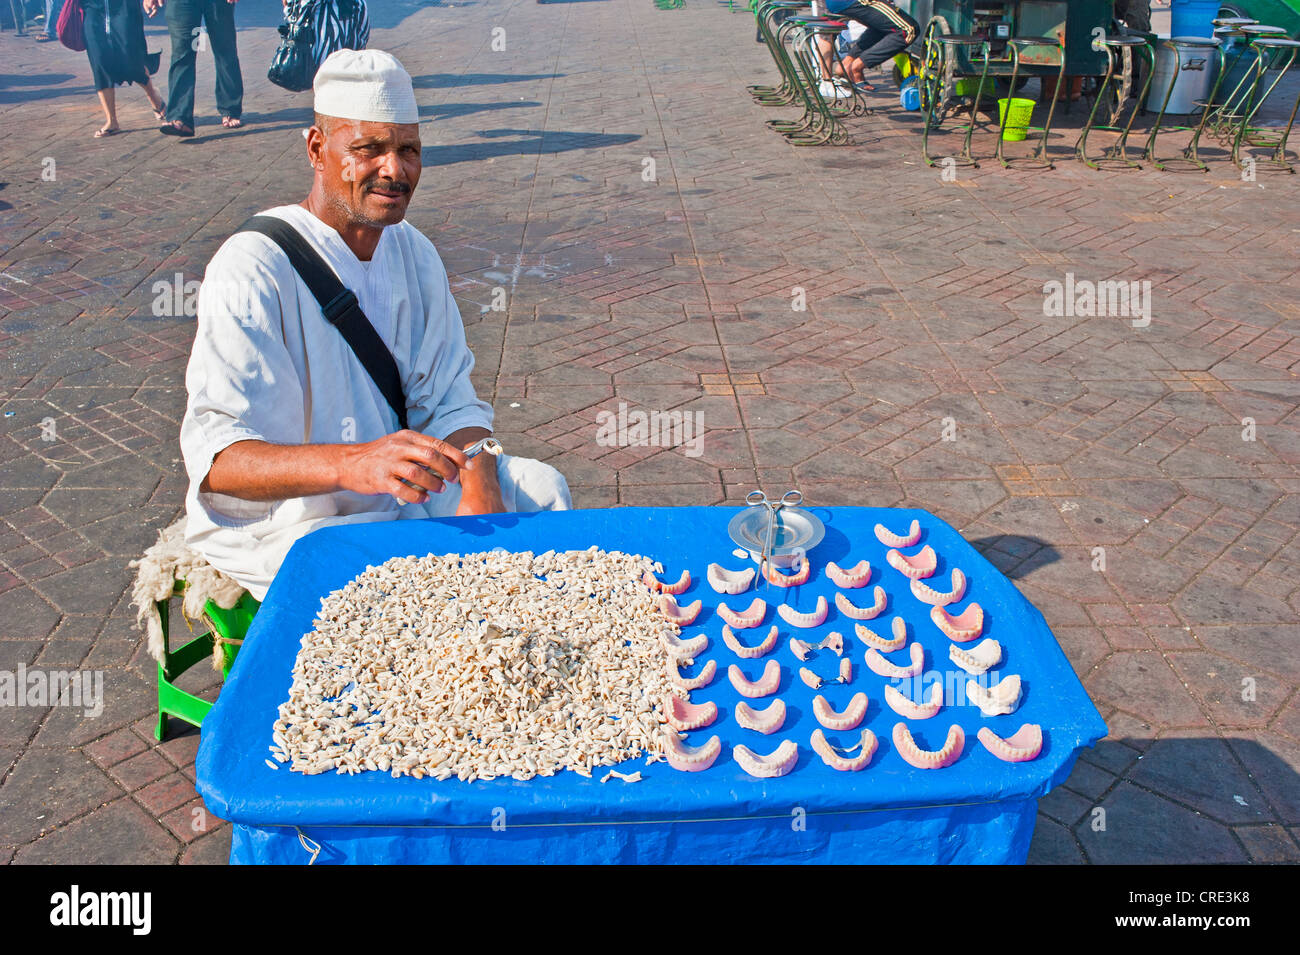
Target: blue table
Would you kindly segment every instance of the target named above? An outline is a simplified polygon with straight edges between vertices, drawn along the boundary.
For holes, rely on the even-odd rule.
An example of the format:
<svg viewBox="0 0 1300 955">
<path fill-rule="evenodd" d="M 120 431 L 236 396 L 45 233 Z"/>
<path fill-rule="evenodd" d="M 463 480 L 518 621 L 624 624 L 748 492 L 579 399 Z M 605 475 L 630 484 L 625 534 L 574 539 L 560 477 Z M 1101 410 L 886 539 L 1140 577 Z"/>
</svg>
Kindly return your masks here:
<svg viewBox="0 0 1300 955">
<path fill-rule="evenodd" d="M 306 862 L 319 844 L 318 862 L 1023 862 L 1032 836 L 1038 799 L 1068 776 L 1080 749 L 1104 737 L 1106 728 L 1038 611 L 951 527 L 919 509 L 811 508 L 826 524 L 826 538 L 809 554 L 816 572 L 802 588 L 760 590 L 770 607 L 763 628 L 739 632 L 747 644 L 778 623 L 781 643 L 770 657 L 740 662 L 721 641 L 720 599 L 742 610 L 755 594 L 721 598 L 704 581 L 708 562 L 741 569 L 726 531 L 732 508 L 624 508 L 342 526 L 319 530 L 295 543 L 261 607 L 226 686 L 203 724 L 196 787 L 213 813 L 234 823 L 232 862 Z M 668 581 L 689 568 L 694 582 L 680 602 L 702 599 L 706 608 L 682 637 L 705 631 L 711 642 L 687 676 L 712 657 L 719 675 L 691 699 L 716 701 L 721 714 L 713 726 L 689 734 L 689 745 L 719 734 L 724 751 L 711 769 L 690 775 L 641 758 L 616 768 L 644 773 L 640 783 L 586 779 L 570 772 L 526 781 L 419 780 L 382 773 L 304 775 L 266 766 L 272 725 L 287 694 L 301 635 L 309 631 L 322 596 L 391 556 L 490 550 L 584 549 L 592 545 L 649 555 L 663 563 Z M 943 591 L 955 565 L 969 577 L 966 596 L 950 608 L 955 613 L 977 600 L 985 610 L 985 632 L 1004 646 L 1000 671 L 1022 676 L 1024 697 L 1014 714 L 988 718 L 972 705 L 949 705 L 929 721 L 908 721 L 920 747 L 938 749 L 953 721 L 966 731 L 966 748 L 957 763 L 940 770 L 913 769 L 897 753 L 890 735 L 899 717 L 882 701 L 886 680 L 867 669 L 852 625 L 833 606 L 836 589 L 824 572 L 828 560 L 846 567 L 865 557 L 874 567 L 868 587 L 847 593 L 858 605 L 869 604 L 873 585 L 884 586 L 890 604 L 871 627 L 887 637 L 892 616 L 901 614 L 926 651 L 926 670 L 958 672 L 948 658 L 949 644 L 901 574 L 890 567 L 872 529 L 878 520 L 901 534 L 915 517 L 940 560 L 933 586 Z M 860 690 L 871 700 L 865 721 L 880 741 L 871 765 L 857 774 L 832 771 L 811 749 L 813 691 L 798 680 L 799 663 L 785 645 L 792 633 L 816 642 L 833 629 L 842 633 L 854 664 L 853 683 L 819 690 L 838 709 Z M 732 662 L 753 679 L 772 656 L 781 662 L 785 728 L 768 738 L 739 727 L 732 714 L 740 698 L 725 676 Z M 1038 759 L 1017 765 L 996 760 L 975 738 L 982 725 L 1005 737 L 1027 722 L 1042 724 L 1046 743 Z M 799 743 L 800 761 L 788 776 L 766 780 L 749 778 L 730 756 L 733 743 L 768 753 L 787 737 Z M 783 597 L 801 611 L 812 610 L 819 594 L 833 602 L 826 623 L 812 631 L 794 631 L 775 613 Z M 809 665 L 833 675 L 837 659 L 822 650 Z M 861 727 L 850 734 L 827 734 L 842 744 L 855 742 Z"/>
</svg>

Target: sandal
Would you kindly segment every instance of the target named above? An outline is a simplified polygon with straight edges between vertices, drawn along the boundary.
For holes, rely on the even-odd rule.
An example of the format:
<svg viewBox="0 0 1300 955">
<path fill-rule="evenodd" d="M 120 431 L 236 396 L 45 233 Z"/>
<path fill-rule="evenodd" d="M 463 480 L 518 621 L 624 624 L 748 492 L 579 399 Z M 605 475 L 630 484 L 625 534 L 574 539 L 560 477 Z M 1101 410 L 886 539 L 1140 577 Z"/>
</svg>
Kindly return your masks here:
<svg viewBox="0 0 1300 955">
<path fill-rule="evenodd" d="M 94 138 L 105 138 L 116 134 L 120 132 L 120 127 L 113 127 L 105 126 L 94 132 Z"/>
<path fill-rule="evenodd" d="M 195 133 L 194 129 L 182 123 L 178 120 L 175 120 L 170 123 L 159 127 L 159 131 L 164 135 L 179 137 L 193 137 Z"/>
<path fill-rule="evenodd" d="M 237 129 L 243 126 L 242 120 L 238 117 L 231 117 L 227 116 L 222 118 L 222 126 L 229 129 Z"/>
</svg>

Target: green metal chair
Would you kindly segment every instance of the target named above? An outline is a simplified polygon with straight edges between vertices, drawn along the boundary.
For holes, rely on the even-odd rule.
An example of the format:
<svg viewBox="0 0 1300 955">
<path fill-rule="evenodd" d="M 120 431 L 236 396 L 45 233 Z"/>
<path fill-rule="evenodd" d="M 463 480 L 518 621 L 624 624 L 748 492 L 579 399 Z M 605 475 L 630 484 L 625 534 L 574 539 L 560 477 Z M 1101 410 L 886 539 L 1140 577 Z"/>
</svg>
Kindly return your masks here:
<svg viewBox="0 0 1300 955">
<path fill-rule="evenodd" d="M 1187 164 L 1193 169 L 1208 173 L 1210 167 L 1199 158 L 1197 150 L 1209 105 L 1202 107 L 1200 120 L 1195 127 L 1187 125 L 1165 126 L 1163 122 L 1180 74 L 1186 69 L 1206 70 L 1213 62 L 1212 56 L 1216 54 L 1222 62 L 1221 40 L 1217 38 L 1175 37 L 1161 42 L 1172 52 L 1173 70 L 1160 108 L 1148 136 L 1143 157 L 1162 171 L 1179 169 L 1178 163 Z M 1162 130 L 1166 132 L 1193 132 L 1193 137 L 1181 155 L 1162 159 L 1156 153 L 1157 137 Z"/>
<path fill-rule="evenodd" d="M 1300 105 L 1300 98 L 1292 109 L 1286 125 L 1280 133 L 1273 127 L 1250 125 L 1261 108 L 1288 73 L 1300 52 L 1300 41 L 1282 37 L 1258 36 L 1250 43 L 1257 57 L 1252 67 L 1250 87 L 1243 101 L 1243 111 L 1236 128 L 1232 151 L 1232 159 L 1237 168 L 1245 168 L 1241 152 L 1243 145 L 1273 147 L 1273 153 L 1261 161 L 1295 174 L 1294 166 L 1286 158 L 1286 145 Z M 1271 83 L 1267 82 L 1266 76 L 1271 70 L 1275 74 Z"/>
<path fill-rule="evenodd" d="M 1046 48 L 1055 51 L 1058 69 L 1055 90 L 1059 91 L 1064 81 L 1065 59 L 1064 34 L 1058 37 L 1014 37 L 1007 42 L 1012 55 L 1012 69 L 1008 97 L 1016 96 L 1018 74 L 1025 50 L 1034 47 Z M 1053 117 L 1058 96 L 1054 93 L 1051 99 L 1040 143 L 1029 156 L 1006 157 L 1003 152 L 1004 136 L 999 132 L 995 156 L 1004 168 L 1014 168 L 1016 164 L 1036 165 L 1046 169 L 1054 169 L 1054 164 L 1047 151 Z M 1028 131 L 1037 132 L 1039 128 L 1030 126 Z"/>
<path fill-rule="evenodd" d="M 199 728 L 211 707 L 211 703 L 173 685 L 179 676 L 197 664 L 211 659 L 219 642 L 222 655 L 222 677 L 227 678 L 236 658 L 241 644 L 260 605 L 250 594 L 244 593 L 234 607 L 224 610 L 208 599 L 204 609 L 204 616 L 213 629 L 191 640 L 173 651 L 169 643 L 170 600 L 156 601 L 163 634 L 163 660 L 158 665 L 158 719 L 155 731 L 156 740 L 162 741 L 167 734 L 169 718 L 174 716 Z M 173 588 L 173 597 L 184 595 L 184 581 L 178 581 Z"/>
<path fill-rule="evenodd" d="M 942 33 L 928 27 L 925 43 L 924 64 L 925 102 L 926 108 L 922 132 L 922 155 L 927 165 L 933 167 L 946 158 L 957 164 L 978 168 L 978 163 L 971 151 L 972 134 L 979 123 L 977 112 L 981 99 L 987 87 L 990 47 L 988 39 L 979 35 Z M 962 67 L 959 53 L 961 47 L 978 47 L 982 65 L 979 74 L 979 83 L 972 98 L 969 121 L 955 130 L 965 130 L 962 149 L 959 155 L 954 157 L 932 157 L 928 150 L 930 132 L 942 125 L 947 112 L 955 78 L 959 76 L 974 76 L 973 70 Z"/>
<path fill-rule="evenodd" d="M 1127 142 L 1133 123 L 1146 98 L 1154 71 L 1155 51 L 1145 36 L 1125 35 L 1111 35 L 1101 41 L 1107 54 L 1107 70 L 1094 100 L 1092 109 L 1076 144 L 1076 156 L 1092 169 L 1100 169 L 1103 162 L 1122 168 L 1142 169 L 1141 163 L 1127 155 Z M 1136 98 L 1127 122 L 1124 126 L 1118 126 L 1128 97 L 1129 61 L 1132 51 L 1142 52 L 1146 59 L 1146 78 Z M 1087 155 L 1087 137 L 1095 130 L 1120 133 L 1117 142 L 1104 150 L 1101 156 L 1094 158 Z M 1108 92 L 1116 95 L 1116 105 L 1109 123 L 1102 125 L 1095 122 L 1099 107 L 1104 99 L 1108 99 Z"/>
</svg>

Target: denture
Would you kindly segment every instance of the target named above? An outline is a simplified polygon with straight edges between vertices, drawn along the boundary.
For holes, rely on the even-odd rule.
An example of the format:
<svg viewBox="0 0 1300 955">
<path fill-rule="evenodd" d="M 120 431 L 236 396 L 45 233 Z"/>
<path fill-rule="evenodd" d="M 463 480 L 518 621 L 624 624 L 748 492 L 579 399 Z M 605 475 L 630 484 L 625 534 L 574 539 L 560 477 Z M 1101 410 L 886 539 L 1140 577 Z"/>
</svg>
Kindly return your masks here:
<svg viewBox="0 0 1300 955">
<path fill-rule="evenodd" d="M 788 643 L 788 646 L 793 655 L 802 662 L 806 661 L 813 648 L 813 646 L 807 642 L 795 637 L 791 637 Z"/>
<path fill-rule="evenodd" d="M 714 591 L 721 594 L 734 595 L 741 594 L 748 588 L 754 577 L 756 572 L 752 567 L 741 571 L 730 571 L 715 563 L 711 563 L 708 567 L 706 574 L 707 581 Z"/>
<path fill-rule="evenodd" d="M 747 629 L 756 627 L 761 624 L 766 613 L 767 606 L 765 601 L 761 598 L 755 598 L 744 612 L 737 612 L 732 610 L 724 603 L 720 603 L 717 612 L 724 620 L 728 624 L 735 629 Z"/>
<path fill-rule="evenodd" d="M 966 684 L 966 698 L 978 707 L 985 716 L 1008 715 L 1017 708 L 1021 695 L 1021 680 L 1018 674 L 1011 674 L 996 684 L 986 689 L 973 679 Z"/>
<path fill-rule="evenodd" d="M 916 703 L 892 685 L 885 685 L 884 695 L 886 703 L 897 713 L 905 718 L 921 720 L 931 718 L 939 712 L 943 705 L 943 688 L 941 683 L 934 683 L 929 692 L 929 699 L 924 703 Z"/>
<path fill-rule="evenodd" d="M 757 754 L 743 744 L 736 745 L 733 749 L 733 756 L 742 769 L 750 775 L 759 778 L 773 778 L 785 775 L 796 765 L 798 756 L 797 744 L 787 739 L 781 743 L 775 751 L 767 755 Z"/>
<path fill-rule="evenodd" d="M 954 568 L 951 574 L 952 586 L 950 591 L 944 592 L 935 589 L 918 579 L 911 580 L 911 588 L 913 595 L 923 602 L 935 606 L 943 606 L 960 600 L 965 592 L 967 580 L 961 569 Z"/>
<path fill-rule="evenodd" d="M 838 681 L 842 684 L 847 684 L 851 682 L 852 678 L 852 663 L 850 658 L 846 656 L 840 659 Z"/>
<path fill-rule="evenodd" d="M 895 549 L 889 550 L 886 555 L 887 562 L 898 571 L 911 579 L 916 580 L 931 576 L 937 568 L 937 557 L 934 550 L 927 544 L 921 551 L 913 555 L 905 555 Z"/>
<path fill-rule="evenodd" d="M 912 766 L 921 769 L 936 769 L 945 767 L 955 762 L 960 756 L 964 747 L 965 737 L 961 725 L 953 724 L 948 732 L 944 745 L 938 750 L 924 750 L 918 747 L 905 723 L 900 722 L 895 725 L 892 735 L 893 742 L 901 757 Z"/>
<path fill-rule="evenodd" d="M 735 709 L 736 722 L 743 728 L 755 731 L 768 736 L 780 729 L 783 725 L 786 714 L 786 706 L 783 700 L 778 698 L 765 708 L 761 710 L 756 710 L 747 703 L 743 701 L 738 702 Z"/>
<path fill-rule="evenodd" d="M 895 616 L 891 626 L 894 635 L 892 639 L 883 638 L 870 629 L 860 624 L 855 624 L 855 634 L 864 643 L 879 650 L 883 653 L 893 652 L 903 648 L 907 642 L 906 624 L 901 617 Z"/>
<path fill-rule="evenodd" d="M 821 677 L 809 668 L 803 667 L 799 670 L 800 678 L 806 685 L 815 690 L 820 688 L 824 682 Z"/>
<path fill-rule="evenodd" d="M 825 764 L 838 771 L 853 772 L 861 770 L 869 764 L 877 748 L 877 739 L 870 729 L 863 729 L 859 742 L 854 748 L 862 750 L 855 757 L 842 756 L 827 740 L 822 729 L 819 728 L 813 731 L 811 738 L 812 748 L 822 759 Z"/>
<path fill-rule="evenodd" d="M 889 679 L 900 679 L 918 676 L 923 671 L 924 661 L 924 650 L 919 642 L 913 641 L 910 646 L 910 665 L 906 667 L 900 667 L 885 659 L 877 649 L 871 648 L 866 651 L 865 661 L 867 666 L 875 673 Z"/>
<path fill-rule="evenodd" d="M 933 606 L 931 612 L 931 617 L 936 626 L 952 640 L 960 642 L 969 642 L 979 637 L 982 631 L 984 619 L 982 609 L 978 603 L 973 602 L 958 615 L 951 615 L 944 606 Z"/>
<path fill-rule="evenodd" d="M 836 631 L 831 631 L 820 643 L 816 645 L 815 649 L 830 649 L 838 656 L 842 656 L 844 647 L 842 634 Z"/>
<path fill-rule="evenodd" d="M 811 575 L 811 562 L 805 557 L 800 568 L 794 575 L 786 575 L 777 570 L 769 564 L 764 573 L 765 578 L 771 583 L 776 586 L 785 588 L 797 586 L 807 583 Z"/>
<path fill-rule="evenodd" d="M 693 704 L 676 696 L 670 696 L 665 703 L 666 718 L 671 726 L 680 731 L 685 732 L 708 726 L 716 720 L 718 713 L 717 705 L 711 701 L 698 704 Z"/>
<path fill-rule="evenodd" d="M 699 772 L 709 768 L 721 752 L 721 741 L 717 735 L 712 736 L 706 743 L 698 747 L 686 746 L 674 732 L 668 732 L 664 734 L 665 757 L 672 768 L 685 772 Z"/>
<path fill-rule="evenodd" d="M 1002 651 L 1001 645 L 995 640 L 989 637 L 969 650 L 950 644 L 949 649 L 949 658 L 960 668 L 973 675 L 980 675 L 1001 661 Z"/>
<path fill-rule="evenodd" d="M 776 644 L 778 637 L 778 629 L 776 625 L 772 626 L 767 636 L 758 644 L 751 647 L 742 645 L 728 624 L 723 624 L 722 634 L 725 645 L 741 659 L 753 659 L 761 657 L 772 651 Z"/>
<path fill-rule="evenodd" d="M 698 616 L 703 606 L 702 601 L 698 599 L 684 607 L 679 606 L 674 596 L 668 594 L 660 595 L 660 610 L 668 620 L 680 626 L 690 625 Z"/>
<path fill-rule="evenodd" d="M 670 659 L 667 665 L 667 674 L 671 682 L 682 689 L 689 691 L 701 688 L 711 683 L 716 673 L 717 666 L 715 661 L 711 659 L 706 662 L 698 676 L 690 678 L 684 677 L 680 674 L 678 661 Z"/>
<path fill-rule="evenodd" d="M 659 581 L 652 573 L 647 572 L 643 575 L 642 580 L 650 590 L 673 595 L 681 594 L 689 588 L 691 581 L 689 570 L 683 570 L 682 575 L 676 583 L 669 584 Z"/>
<path fill-rule="evenodd" d="M 868 708 L 868 697 L 864 692 L 858 692 L 851 699 L 843 711 L 838 712 L 834 710 L 824 696 L 818 695 L 813 700 L 813 712 L 818 722 L 824 727 L 833 731 L 842 732 L 854 729 L 860 724 Z"/>
<path fill-rule="evenodd" d="M 761 676 L 755 681 L 748 680 L 738 666 L 734 664 L 730 665 L 728 672 L 729 679 L 733 686 L 740 694 L 749 698 L 759 698 L 768 696 L 775 692 L 779 686 L 781 673 L 779 663 L 774 659 L 769 659 Z"/>
<path fill-rule="evenodd" d="M 1042 727 L 1037 724 L 1024 724 L 1012 736 L 1004 738 L 998 737 L 989 727 L 983 727 L 978 730 L 977 737 L 989 752 L 999 759 L 1009 762 L 1019 762 L 1032 760 L 1040 754 L 1043 742 Z"/>
<path fill-rule="evenodd" d="M 661 632 L 660 641 L 668 655 L 675 660 L 688 660 L 696 657 L 705 650 L 709 642 L 707 634 L 699 634 L 689 639 L 683 640 L 670 633 Z"/>
<path fill-rule="evenodd" d="M 887 547 L 897 548 L 910 547 L 919 542 L 921 535 L 920 521 L 914 519 L 911 523 L 908 533 L 904 536 L 896 535 L 879 523 L 875 525 L 875 533 L 878 540 Z"/>
<path fill-rule="evenodd" d="M 871 565 L 865 558 L 851 568 L 841 569 L 835 562 L 829 562 L 826 569 L 827 575 L 837 587 L 845 589 L 857 589 L 863 587 L 869 582 L 871 575 Z"/>
<path fill-rule="evenodd" d="M 846 616 L 856 620 L 866 620 L 875 618 L 884 610 L 887 602 L 887 595 L 883 588 L 878 585 L 874 588 L 874 604 L 869 607 L 860 607 L 852 603 L 847 596 L 840 592 L 835 594 L 835 603 L 838 610 Z"/>
<path fill-rule="evenodd" d="M 825 596 L 818 596 L 815 610 L 810 613 L 801 613 L 793 610 L 790 606 L 783 604 L 778 606 L 778 613 L 786 622 L 792 626 L 804 629 L 814 628 L 821 625 L 825 620 L 829 612 L 829 606 Z"/>
</svg>

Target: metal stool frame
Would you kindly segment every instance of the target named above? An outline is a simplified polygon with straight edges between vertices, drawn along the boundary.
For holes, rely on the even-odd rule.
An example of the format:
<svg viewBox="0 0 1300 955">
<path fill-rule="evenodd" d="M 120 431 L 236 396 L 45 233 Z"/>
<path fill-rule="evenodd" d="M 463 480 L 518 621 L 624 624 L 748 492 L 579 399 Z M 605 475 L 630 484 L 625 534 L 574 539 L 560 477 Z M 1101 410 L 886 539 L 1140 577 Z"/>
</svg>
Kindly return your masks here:
<svg viewBox="0 0 1300 955">
<path fill-rule="evenodd" d="M 1148 92 L 1154 67 L 1154 50 L 1144 37 L 1111 35 L 1102 40 L 1107 54 L 1107 70 L 1099 88 L 1087 121 L 1081 131 L 1075 150 L 1077 157 L 1092 169 L 1102 170 L 1101 162 L 1118 163 L 1123 167 L 1141 169 L 1141 163 L 1129 157 L 1127 151 L 1127 140 L 1133 123 Z M 1111 125 L 1095 125 L 1094 120 L 1101 101 L 1106 97 L 1116 73 L 1116 55 L 1125 48 L 1139 48 L 1145 52 L 1148 66 L 1146 79 L 1135 101 L 1127 123 L 1122 127 Z M 1102 155 L 1095 160 L 1087 156 L 1086 145 L 1087 136 L 1095 130 L 1121 133 L 1117 142 L 1103 151 Z M 1114 121 L 1118 121 L 1123 112 L 1124 102 L 1119 101 L 1114 116 Z M 1121 88 L 1116 81 L 1116 93 Z"/>
<path fill-rule="evenodd" d="M 951 159 L 959 164 L 978 169 L 979 165 L 971 152 L 971 143 L 974 130 L 978 122 L 977 112 L 987 79 L 990 54 L 990 45 L 987 38 L 971 35 L 933 33 L 927 37 L 926 64 L 936 62 L 937 68 L 926 72 L 925 80 L 930 89 L 927 98 L 927 108 L 923 123 L 922 154 L 928 166 L 934 167 L 943 159 Z M 946 110 L 947 92 L 944 88 L 953 74 L 951 67 L 955 60 L 960 46 L 979 46 L 982 63 L 979 86 L 972 100 L 969 120 L 966 124 L 962 150 L 958 157 L 931 157 L 928 151 L 928 139 L 931 129 L 942 124 Z M 933 120 L 942 93 L 943 101 L 938 123 Z M 932 43 L 941 54 L 936 58 L 932 57 L 928 48 Z"/>
<path fill-rule="evenodd" d="M 1012 38 L 1008 41 L 1012 54 L 1012 70 L 1008 98 L 1014 97 L 1022 47 L 1045 46 L 1055 49 L 1059 60 L 1056 91 L 1054 92 L 1040 143 L 1029 156 L 1005 157 L 1003 153 L 1003 136 L 1000 128 L 995 156 L 1004 168 L 1012 168 L 1017 163 L 1033 164 L 1048 169 L 1055 169 L 1054 163 L 1046 153 L 1055 107 L 1064 77 L 1065 61 L 1064 36 L 1056 38 L 1048 37 L 1022 37 Z M 1029 131 L 1038 129 L 1030 126 Z M 1008 114 L 1011 107 L 1008 102 Z"/>
<path fill-rule="evenodd" d="M 1251 127 L 1250 122 L 1286 75 L 1300 52 L 1300 42 L 1283 37 L 1260 36 L 1254 39 L 1251 44 L 1257 56 L 1251 71 L 1254 77 L 1249 93 L 1245 99 L 1245 110 L 1236 129 L 1232 152 L 1233 163 L 1240 169 L 1244 167 L 1241 157 L 1241 144 L 1275 147 L 1272 156 L 1264 159 L 1265 163 L 1283 168 L 1294 175 L 1295 167 L 1285 159 L 1286 146 L 1300 103 L 1299 97 L 1290 114 L 1287 125 L 1281 134 L 1271 134 L 1268 127 Z M 1266 74 L 1271 69 L 1278 70 L 1275 77 L 1262 96 L 1256 97 Z M 1289 51 L 1283 62 L 1282 51 Z"/>
<path fill-rule="evenodd" d="M 1174 54 L 1174 70 L 1159 111 L 1149 133 L 1143 154 L 1143 159 L 1150 160 L 1156 168 L 1163 171 L 1176 169 L 1171 163 L 1189 163 L 1192 168 L 1209 173 L 1209 166 L 1199 159 L 1195 147 L 1204 121 L 1205 109 L 1202 109 L 1202 120 L 1195 126 L 1172 126 L 1164 127 L 1165 132 L 1194 131 L 1191 145 L 1179 156 L 1162 161 L 1155 153 L 1156 142 L 1174 88 L 1182 71 L 1182 54 L 1184 49 L 1200 49 L 1206 51 L 1208 64 L 1210 51 L 1220 52 L 1221 45 L 1219 39 L 1188 37 L 1175 37 L 1162 41 Z"/>
</svg>

